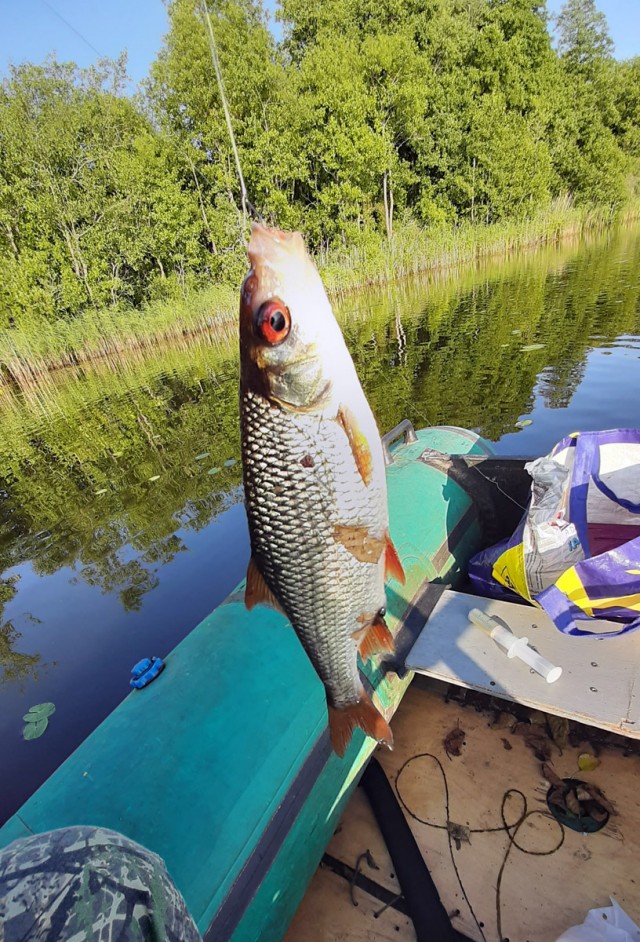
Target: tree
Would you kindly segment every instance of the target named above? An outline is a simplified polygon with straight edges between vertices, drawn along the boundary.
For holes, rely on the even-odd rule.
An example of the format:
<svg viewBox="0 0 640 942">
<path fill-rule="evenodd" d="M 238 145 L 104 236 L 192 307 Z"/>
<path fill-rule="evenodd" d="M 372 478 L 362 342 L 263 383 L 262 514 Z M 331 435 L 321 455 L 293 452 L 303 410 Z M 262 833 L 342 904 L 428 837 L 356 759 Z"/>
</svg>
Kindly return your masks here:
<svg viewBox="0 0 640 942">
<path fill-rule="evenodd" d="M 595 0 L 567 0 L 556 20 L 558 35 L 558 47 L 562 56 L 572 69 L 590 71 L 594 65 L 612 57 L 613 49 L 613 42 L 609 34 L 606 16 L 596 8 Z"/>
</svg>

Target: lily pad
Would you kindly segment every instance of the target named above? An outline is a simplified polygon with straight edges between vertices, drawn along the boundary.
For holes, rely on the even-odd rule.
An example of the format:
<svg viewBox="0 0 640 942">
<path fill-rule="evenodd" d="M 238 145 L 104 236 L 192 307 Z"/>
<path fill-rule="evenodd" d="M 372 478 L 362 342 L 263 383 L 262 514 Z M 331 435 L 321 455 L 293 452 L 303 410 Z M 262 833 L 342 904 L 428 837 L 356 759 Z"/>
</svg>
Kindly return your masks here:
<svg viewBox="0 0 640 942">
<path fill-rule="evenodd" d="M 232 458 L 225 461 L 224 464 L 225 467 L 231 467 L 237 463 L 237 459 L 233 458 Z"/>
<path fill-rule="evenodd" d="M 209 452 L 204 451 L 206 452 L 201 453 L 195 457 L 195 461 L 199 461 L 203 460 L 209 456 Z"/>
<path fill-rule="evenodd" d="M 531 344 L 525 345 L 521 347 L 521 352 L 529 352 L 538 350 L 542 349 L 547 345 L 544 343 L 535 343 Z"/>
<path fill-rule="evenodd" d="M 27 720 L 27 715 L 33 718 L 42 717 L 47 717 L 53 714 L 56 708 L 53 702 L 46 702 L 45 703 L 37 704 L 29 708 L 28 714 L 23 718 L 27 721 L 34 721 L 32 720 Z"/>
<path fill-rule="evenodd" d="M 159 479 L 160 477 L 160 475 L 155 475 L 148 478 L 149 482 L 153 482 Z"/>
<path fill-rule="evenodd" d="M 221 471 L 221 467 L 215 467 L 208 470 L 208 475 L 213 475 L 217 474 Z"/>
<path fill-rule="evenodd" d="M 524 428 L 529 426 L 533 424 L 533 420 L 529 419 L 522 419 L 515 422 L 516 427 L 520 428 Z"/>
<path fill-rule="evenodd" d="M 28 741 L 39 738 L 45 731 L 48 725 L 48 720 L 46 716 L 42 716 L 34 722 L 30 722 L 26 724 L 23 730 L 23 738 Z"/>
</svg>

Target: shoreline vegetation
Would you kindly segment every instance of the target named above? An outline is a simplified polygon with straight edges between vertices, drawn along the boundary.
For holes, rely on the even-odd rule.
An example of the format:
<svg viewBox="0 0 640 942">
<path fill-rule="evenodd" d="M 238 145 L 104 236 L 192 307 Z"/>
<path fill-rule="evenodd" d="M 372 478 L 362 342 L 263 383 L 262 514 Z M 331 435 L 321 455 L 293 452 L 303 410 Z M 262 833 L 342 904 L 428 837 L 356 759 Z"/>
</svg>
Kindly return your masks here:
<svg viewBox="0 0 640 942">
<path fill-rule="evenodd" d="M 334 302 L 352 290 L 513 253 L 609 226 L 640 204 L 640 57 L 616 60 L 606 19 L 593 0 L 565 0 L 556 16 L 543 0 L 448 0 L 372 2 L 359 0 L 277 0 L 278 36 L 272 30 L 262 0 L 206 0 L 235 138 L 232 147 L 200 0 L 168 0 L 168 30 L 146 77 L 134 93 L 127 75 L 126 54 L 83 67 L 48 56 L 41 64 L 10 65 L 0 81 L 0 384 L 31 385 L 54 370 L 168 343 L 186 345 L 193 336 L 228 353 L 235 342 L 238 290 L 246 269 L 247 214 L 236 165 L 237 156 L 249 197 L 265 218 L 284 230 L 301 230 Z"/>
<path fill-rule="evenodd" d="M 416 224 L 399 225 L 391 239 L 372 231 L 364 234 L 358 245 L 335 248 L 314 257 L 332 303 L 351 292 L 432 273 L 450 271 L 491 258 L 508 258 L 511 254 L 593 233 L 640 218 L 640 202 L 636 201 L 621 209 L 574 207 L 568 197 L 558 199 L 529 218 L 502 221 L 488 225 L 464 223 L 457 227 L 428 230 Z M 214 347 L 226 347 L 236 336 L 239 285 L 221 284 L 185 292 L 173 298 L 150 302 L 138 309 L 89 309 L 72 319 L 52 321 L 0 330 L 0 385 L 32 386 L 56 370 L 143 350 L 206 334 Z"/>
</svg>

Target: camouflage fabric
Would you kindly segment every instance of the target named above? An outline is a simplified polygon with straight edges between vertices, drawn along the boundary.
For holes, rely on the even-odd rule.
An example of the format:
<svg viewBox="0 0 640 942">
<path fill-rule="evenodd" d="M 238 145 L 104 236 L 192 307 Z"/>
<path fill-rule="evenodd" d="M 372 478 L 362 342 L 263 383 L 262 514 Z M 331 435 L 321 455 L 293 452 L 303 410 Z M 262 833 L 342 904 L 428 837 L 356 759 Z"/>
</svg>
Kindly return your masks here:
<svg viewBox="0 0 640 942">
<path fill-rule="evenodd" d="M 90 827 L 72 827 L 16 841 L 0 852 L 0 942 L 143 942 L 148 942 L 201 942 L 201 938 L 181 895 L 172 882 L 161 858 L 121 835 L 110 830 Z"/>
</svg>

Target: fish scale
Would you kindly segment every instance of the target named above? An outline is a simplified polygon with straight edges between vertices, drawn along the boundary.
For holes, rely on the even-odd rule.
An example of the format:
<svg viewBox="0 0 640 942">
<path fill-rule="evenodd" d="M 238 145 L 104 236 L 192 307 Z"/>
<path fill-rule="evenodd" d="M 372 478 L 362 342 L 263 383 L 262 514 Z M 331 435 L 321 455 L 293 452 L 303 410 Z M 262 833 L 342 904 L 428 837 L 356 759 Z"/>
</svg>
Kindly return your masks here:
<svg viewBox="0 0 640 942">
<path fill-rule="evenodd" d="M 327 690 L 329 702 L 338 708 L 358 701 L 360 688 L 353 633 L 363 626 L 358 616 L 376 611 L 385 604 L 381 567 L 385 564 L 361 562 L 335 538 L 335 526 L 366 527 L 372 535 L 383 539 L 386 526 L 386 505 L 376 481 L 366 486 L 355 464 L 347 436 L 337 420 L 311 414 L 293 413 L 271 404 L 258 394 L 245 390 L 241 399 L 243 458 L 246 501 L 254 561 L 293 624 L 308 655 Z"/>
</svg>

